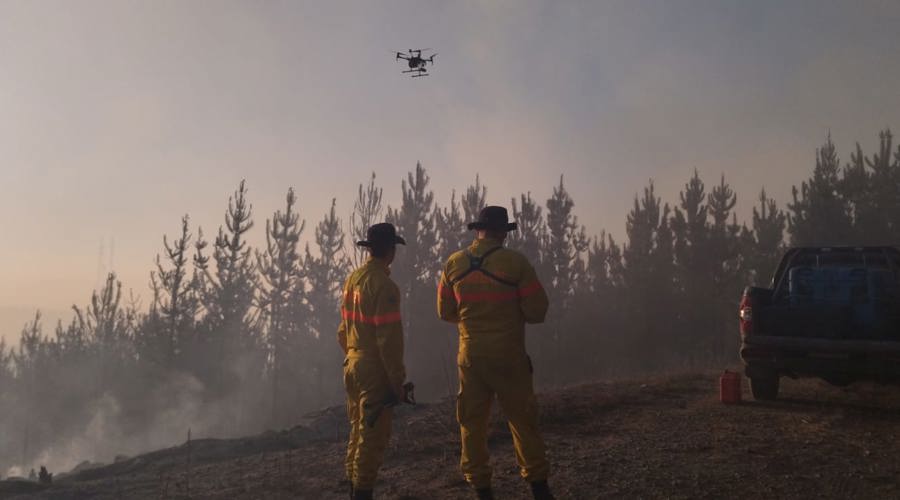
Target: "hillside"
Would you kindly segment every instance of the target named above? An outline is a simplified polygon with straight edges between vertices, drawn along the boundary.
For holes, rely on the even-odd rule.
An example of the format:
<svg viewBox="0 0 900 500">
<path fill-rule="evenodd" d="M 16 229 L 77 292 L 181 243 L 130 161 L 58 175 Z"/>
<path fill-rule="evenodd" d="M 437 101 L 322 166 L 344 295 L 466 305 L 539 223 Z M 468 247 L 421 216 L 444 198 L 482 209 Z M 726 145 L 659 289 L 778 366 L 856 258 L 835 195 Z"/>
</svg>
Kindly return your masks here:
<svg viewBox="0 0 900 500">
<path fill-rule="evenodd" d="M 543 424 L 555 470 L 551 483 L 560 499 L 625 498 L 778 498 L 791 497 L 848 498 L 900 498 L 900 425 L 900 389 L 862 384 L 838 389 L 817 381 L 783 381 L 782 399 L 769 404 L 751 401 L 745 384 L 745 404 L 725 407 L 717 401 L 717 373 L 706 372 L 568 387 L 540 395 Z M 330 499 L 347 498 L 341 479 L 345 429 L 342 408 L 331 408 L 301 427 L 235 440 L 199 440 L 64 477 L 45 490 L 35 484 L 0 482 L 0 497 L 61 499 L 84 498 L 291 498 Z M 458 433 L 450 401 L 405 409 L 399 414 L 377 497 L 400 499 L 445 499 L 470 498 L 457 470 Z M 510 435 L 498 418 L 491 440 L 498 498 L 528 498 L 526 488 L 517 477 Z"/>
</svg>

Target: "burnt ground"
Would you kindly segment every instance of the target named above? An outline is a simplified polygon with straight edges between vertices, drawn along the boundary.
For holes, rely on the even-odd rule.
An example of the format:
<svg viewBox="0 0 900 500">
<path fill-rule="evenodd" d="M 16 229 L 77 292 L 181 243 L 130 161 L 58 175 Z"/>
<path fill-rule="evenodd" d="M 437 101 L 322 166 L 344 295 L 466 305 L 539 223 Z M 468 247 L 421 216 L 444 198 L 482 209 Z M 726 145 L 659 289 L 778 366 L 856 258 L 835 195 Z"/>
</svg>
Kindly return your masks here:
<svg viewBox="0 0 900 500">
<path fill-rule="evenodd" d="M 744 404 L 724 405 L 717 401 L 717 372 L 703 372 L 570 387 L 540 394 L 543 427 L 554 469 L 551 484 L 559 499 L 634 498 L 900 498 L 900 388 L 860 384 L 838 389 L 816 380 L 783 380 L 779 401 L 765 403 L 752 401 L 744 379 Z M 341 478 L 344 438 L 343 409 L 333 407 L 302 427 L 235 440 L 200 440 L 70 475 L 43 489 L 37 485 L 0 482 L 0 496 L 22 498 L 63 499 L 75 498 L 124 499 L 155 498 L 275 499 L 286 498 L 332 499 L 347 498 Z M 376 497 L 399 499 L 445 499 L 472 498 L 458 472 L 458 433 L 450 400 L 406 409 L 398 414 Z M 510 435 L 498 415 L 490 443 L 495 467 L 495 487 L 498 498 L 529 498 L 527 488 L 517 476 Z"/>
</svg>

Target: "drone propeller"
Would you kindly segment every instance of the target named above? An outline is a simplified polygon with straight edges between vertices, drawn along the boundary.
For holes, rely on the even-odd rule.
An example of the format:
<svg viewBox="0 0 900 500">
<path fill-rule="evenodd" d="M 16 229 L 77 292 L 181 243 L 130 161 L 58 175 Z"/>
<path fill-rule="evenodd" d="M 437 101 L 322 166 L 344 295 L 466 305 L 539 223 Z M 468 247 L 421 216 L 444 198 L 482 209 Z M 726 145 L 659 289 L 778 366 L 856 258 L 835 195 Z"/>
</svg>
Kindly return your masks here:
<svg viewBox="0 0 900 500">
<path fill-rule="evenodd" d="M 434 54 L 432 54 L 428 59 L 429 62 L 434 63 L 434 57 L 438 54 L 436 53 Z"/>
</svg>

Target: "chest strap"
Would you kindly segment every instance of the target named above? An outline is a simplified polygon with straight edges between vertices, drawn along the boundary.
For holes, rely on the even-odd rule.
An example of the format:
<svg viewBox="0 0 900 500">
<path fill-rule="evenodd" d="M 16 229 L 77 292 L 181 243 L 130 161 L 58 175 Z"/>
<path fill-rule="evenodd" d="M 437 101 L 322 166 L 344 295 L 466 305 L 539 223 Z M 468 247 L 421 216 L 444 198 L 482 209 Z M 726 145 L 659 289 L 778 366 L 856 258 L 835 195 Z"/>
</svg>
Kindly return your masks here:
<svg viewBox="0 0 900 500">
<path fill-rule="evenodd" d="M 498 246 L 489 250 L 480 256 L 476 256 L 466 250 L 465 254 L 469 262 L 469 268 L 450 282 L 451 287 L 454 286 L 470 274 L 474 272 L 479 272 L 499 283 L 516 288 L 519 285 L 496 275 L 487 270 L 483 266 L 484 262 L 489 255 L 502 248 Z"/>
</svg>

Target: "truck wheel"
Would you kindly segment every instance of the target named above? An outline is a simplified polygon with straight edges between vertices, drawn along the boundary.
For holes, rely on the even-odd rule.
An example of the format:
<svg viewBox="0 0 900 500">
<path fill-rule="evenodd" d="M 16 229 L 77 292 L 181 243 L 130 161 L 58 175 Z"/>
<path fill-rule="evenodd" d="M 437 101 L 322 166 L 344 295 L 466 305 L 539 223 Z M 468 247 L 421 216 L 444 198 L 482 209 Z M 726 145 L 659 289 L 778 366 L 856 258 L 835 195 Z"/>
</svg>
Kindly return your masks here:
<svg viewBox="0 0 900 500">
<path fill-rule="evenodd" d="M 757 400 L 773 400 L 777 398 L 779 387 L 779 376 L 773 373 L 772 375 L 760 376 L 750 378 L 750 386 L 753 397 Z"/>
</svg>

